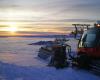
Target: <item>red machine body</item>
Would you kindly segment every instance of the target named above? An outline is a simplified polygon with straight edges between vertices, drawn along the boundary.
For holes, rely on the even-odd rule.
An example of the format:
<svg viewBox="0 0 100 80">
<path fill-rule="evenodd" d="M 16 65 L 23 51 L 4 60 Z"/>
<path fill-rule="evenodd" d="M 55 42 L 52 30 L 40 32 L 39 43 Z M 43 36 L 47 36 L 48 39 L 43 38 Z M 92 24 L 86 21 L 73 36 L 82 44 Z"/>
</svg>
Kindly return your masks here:
<svg viewBox="0 0 100 80">
<path fill-rule="evenodd" d="M 78 44 L 78 55 L 80 55 L 84 54 L 92 58 L 99 58 L 100 60 L 100 25 L 96 24 L 98 25 L 95 24 L 95 27 L 88 30 L 84 32 Z"/>
</svg>

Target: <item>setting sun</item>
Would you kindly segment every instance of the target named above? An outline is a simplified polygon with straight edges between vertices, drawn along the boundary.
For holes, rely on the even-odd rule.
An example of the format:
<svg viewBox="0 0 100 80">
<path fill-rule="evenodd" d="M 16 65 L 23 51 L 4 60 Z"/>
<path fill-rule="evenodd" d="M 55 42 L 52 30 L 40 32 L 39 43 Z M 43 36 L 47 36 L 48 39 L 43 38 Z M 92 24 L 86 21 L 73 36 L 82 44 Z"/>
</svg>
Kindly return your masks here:
<svg viewBox="0 0 100 80">
<path fill-rule="evenodd" d="M 7 30 L 11 32 L 16 32 L 17 31 L 17 27 L 11 27 Z"/>
<path fill-rule="evenodd" d="M 16 22 L 10 22 L 8 23 L 9 29 L 8 27 L 7 31 L 14 32 L 18 31 L 17 25 Z"/>
</svg>

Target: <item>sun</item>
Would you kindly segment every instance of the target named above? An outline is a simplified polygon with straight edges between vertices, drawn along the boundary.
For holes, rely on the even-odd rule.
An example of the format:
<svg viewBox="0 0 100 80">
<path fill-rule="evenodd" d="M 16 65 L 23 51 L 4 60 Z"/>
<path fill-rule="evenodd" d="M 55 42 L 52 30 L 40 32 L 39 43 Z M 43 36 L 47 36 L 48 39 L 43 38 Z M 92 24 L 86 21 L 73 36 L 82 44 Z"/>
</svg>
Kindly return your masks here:
<svg viewBox="0 0 100 80">
<path fill-rule="evenodd" d="M 14 32 L 18 31 L 17 25 L 16 22 L 9 22 L 8 26 L 9 26 L 7 30 L 7 31 Z"/>
<path fill-rule="evenodd" d="M 16 32 L 17 31 L 17 27 L 11 27 L 7 30 L 11 32 Z"/>
</svg>

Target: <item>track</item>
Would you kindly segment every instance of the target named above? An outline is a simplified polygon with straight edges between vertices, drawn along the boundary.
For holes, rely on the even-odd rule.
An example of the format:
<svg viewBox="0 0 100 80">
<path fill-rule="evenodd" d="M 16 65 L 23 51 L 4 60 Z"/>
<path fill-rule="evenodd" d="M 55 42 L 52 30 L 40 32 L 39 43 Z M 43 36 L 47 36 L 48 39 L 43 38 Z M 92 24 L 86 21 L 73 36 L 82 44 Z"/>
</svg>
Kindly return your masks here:
<svg viewBox="0 0 100 80">
<path fill-rule="evenodd" d="M 90 68 L 91 72 L 92 72 L 100 76 L 100 60 L 96 61 L 93 61 L 91 65 L 90 64 L 91 70 Z"/>
<path fill-rule="evenodd" d="M 98 60 L 93 60 L 91 61 L 89 71 L 95 74 L 100 76 L 100 59 Z M 79 67 L 80 68 L 76 60 L 75 62 L 75 59 L 77 59 L 71 56 L 68 56 L 72 59 L 68 60 L 71 66 L 72 64 L 72 67 Z M 81 57 L 81 59 L 82 59 L 82 58 Z M 80 60 L 80 59 L 79 58 L 79 60 Z M 84 68 L 84 67 L 83 66 L 83 68 Z"/>
</svg>

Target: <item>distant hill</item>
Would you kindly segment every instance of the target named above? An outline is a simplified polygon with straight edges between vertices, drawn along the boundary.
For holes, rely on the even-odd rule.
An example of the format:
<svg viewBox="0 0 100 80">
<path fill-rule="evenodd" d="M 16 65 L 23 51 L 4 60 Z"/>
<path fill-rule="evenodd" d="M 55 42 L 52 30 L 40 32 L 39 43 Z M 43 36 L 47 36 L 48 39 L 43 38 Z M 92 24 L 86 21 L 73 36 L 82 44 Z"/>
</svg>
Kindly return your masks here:
<svg viewBox="0 0 100 80">
<path fill-rule="evenodd" d="M 37 36 L 0 36 L 0 38 L 1 38 L 14 37 L 19 37 L 32 38 L 57 38 L 63 36 L 63 35 L 39 35 Z M 70 33 L 71 34 L 68 34 L 64 35 L 64 37 L 69 38 L 75 37 L 74 36 L 74 35 Z M 79 37 L 81 36 L 79 35 L 78 35 Z"/>
<path fill-rule="evenodd" d="M 62 35 L 41 35 L 43 36 L 39 35 L 41 36 L 37 35 L 39 36 L 0 36 L 1 37 L 25 37 L 30 38 L 34 37 L 45 38 L 51 38 L 60 37 Z M 67 38 L 67 35 L 66 36 Z"/>
<path fill-rule="evenodd" d="M 40 41 L 38 42 L 37 42 L 29 44 L 27 45 L 44 45 L 49 44 L 53 44 L 53 42 L 51 41 Z"/>
</svg>

